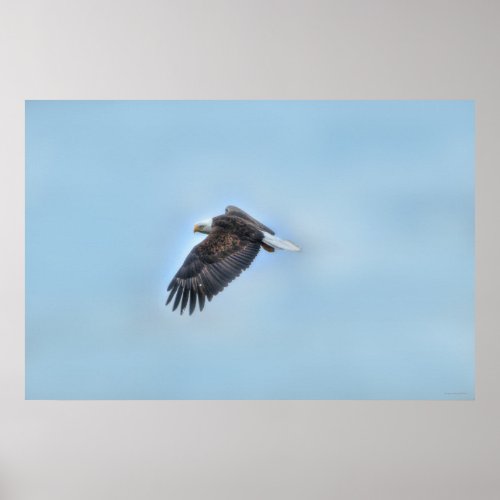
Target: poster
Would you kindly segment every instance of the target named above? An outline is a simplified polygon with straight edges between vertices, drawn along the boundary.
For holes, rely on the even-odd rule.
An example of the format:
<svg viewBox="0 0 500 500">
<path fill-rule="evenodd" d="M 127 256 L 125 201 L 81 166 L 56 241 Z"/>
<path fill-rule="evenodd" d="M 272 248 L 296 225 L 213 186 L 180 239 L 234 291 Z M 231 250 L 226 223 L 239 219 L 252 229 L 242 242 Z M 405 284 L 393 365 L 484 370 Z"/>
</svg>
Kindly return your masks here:
<svg viewBox="0 0 500 500">
<path fill-rule="evenodd" d="M 214 400 L 474 399 L 474 102 L 466 101 L 26 101 L 26 399 L 164 399 Z M 261 250 L 246 270 L 199 310 L 181 315 L 166 304 L 168 286 L 192 248 L 208 236 L 192 231 L 195 223 L 223 214 L 227 206 L 237 206 L 284 238 L 300 246 L 300 252 Z"/>
</svg>

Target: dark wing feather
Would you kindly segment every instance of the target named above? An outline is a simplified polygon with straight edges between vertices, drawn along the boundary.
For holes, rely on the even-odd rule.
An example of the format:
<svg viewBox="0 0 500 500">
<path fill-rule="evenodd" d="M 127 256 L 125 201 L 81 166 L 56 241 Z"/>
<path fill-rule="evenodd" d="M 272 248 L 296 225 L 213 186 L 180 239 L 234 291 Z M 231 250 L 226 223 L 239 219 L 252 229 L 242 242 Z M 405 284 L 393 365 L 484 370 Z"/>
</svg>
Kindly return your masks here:
<svg viewBox="0 0 500 500">
<path fill-rule="evenodd" d="M 234 216 L 239 217 L 254 224 L 256 227 L 273 235 L 275 234 L 275 232 L 257 220 L 252 217 L 241 209 L 235 206 L 226 206 L 225 213 L 226 215 L 230 215 Z"/>
<path fill-rule="evenodd" d="M 210 300 L 221 291 L 244 270 L 248 268 L 260 250 L 260 241 L 255 241 L 240 238 L 237 234 L 214 230 L 199 244 L 194 247 L 186 258 L 183 264 L 167 288 L 170 293 L 166 302 L 167 306 L 174 298 L 173 311 L 180 305 L 181 315 L 189 303 L 189 314 L 194 313 L 197 300 L 201 311 L 204 307 L 206 299 Z"/>
</svg>

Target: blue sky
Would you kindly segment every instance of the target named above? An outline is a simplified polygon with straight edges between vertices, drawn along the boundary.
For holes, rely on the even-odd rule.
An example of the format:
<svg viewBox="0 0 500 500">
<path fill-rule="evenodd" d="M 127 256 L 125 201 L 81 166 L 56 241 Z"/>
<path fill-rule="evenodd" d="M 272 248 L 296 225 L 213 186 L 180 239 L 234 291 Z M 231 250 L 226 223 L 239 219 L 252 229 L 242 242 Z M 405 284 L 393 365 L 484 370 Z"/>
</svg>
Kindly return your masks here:
<svg viewBox="0 0 500 500">
<path fill-rule="evenodd" d="M 472 101 L 27 101 L 26 106 L 26 398 L 32 399 L 474 399 L 474 105 Z M 166 287 L 189 251 L 204 236 L 191 232 L 195 222 L 222 213 L 227 204 L 237 205 L 303 248 L 302 252 L 260 252 L 252 266 L 200 312 L 182 316 L 165 307 Z"/>
</svg>

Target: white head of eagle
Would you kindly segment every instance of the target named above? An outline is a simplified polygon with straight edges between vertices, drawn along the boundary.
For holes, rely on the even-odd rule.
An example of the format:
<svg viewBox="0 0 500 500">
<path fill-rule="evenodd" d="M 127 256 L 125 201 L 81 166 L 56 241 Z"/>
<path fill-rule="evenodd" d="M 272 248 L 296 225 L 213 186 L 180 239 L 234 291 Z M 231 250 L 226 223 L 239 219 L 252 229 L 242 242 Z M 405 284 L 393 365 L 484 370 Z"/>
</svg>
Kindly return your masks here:
<svg viewBox="0 0 500 500">
<path fill-rule="evenodd" d="M 189 303 L 189 315 L 195 311 L 197 301 L 201 312 L 205 306 L 205 299 L 210 300 L 221 291 L 244 270 L 248 268 L 261 248 L 269 252 L 273 252 L 277 249 L 293 251 L 300 251 L 299 247 L 292 242 L 278 238 L 272 230 L 242 210 L 234 206 L 227 206 L 224 214 L 198 222 L 194 227 L 194 232 L 200 232 L 209 236 L 193 248 L 168 286 L 169 295 L 166 302 L 167 306 L 174 298 L 173 308 L 174 312 L 180 304 L 181 315 Z"/>
<path fill-rule="evenodd" d="M 206 234 L 210 233 L 212 229 L 213 218 L 209 218 L 211 219 L 206 219 L 195 224 L 194 227 L 194 232 L 198 232 Z"/>
</svg>

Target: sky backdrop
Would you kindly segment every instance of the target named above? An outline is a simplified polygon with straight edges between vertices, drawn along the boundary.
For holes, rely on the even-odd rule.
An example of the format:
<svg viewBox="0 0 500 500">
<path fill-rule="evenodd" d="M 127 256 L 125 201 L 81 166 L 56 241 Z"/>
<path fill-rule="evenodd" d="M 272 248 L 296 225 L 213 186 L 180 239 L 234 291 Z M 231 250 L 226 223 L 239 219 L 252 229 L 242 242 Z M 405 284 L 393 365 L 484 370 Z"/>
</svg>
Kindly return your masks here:
<svg viewBox="0 0 500 500">
<path fill-rule="evenodd" d="M 27 101 L 26 110 L 26 399 L 474 399 L 474 106 L 473 101 Z M 167 285 L 192 247 L 205 236 L 193 233 L 194 222 L 222 213 L 228 204 L 237 205 L 275 230 L 277 235 L 301 245 L 302 252 L 260 252 L 252 266 L 205 306 L 204 312 L 181 316 L 164 305 Z"/>
</svg>

